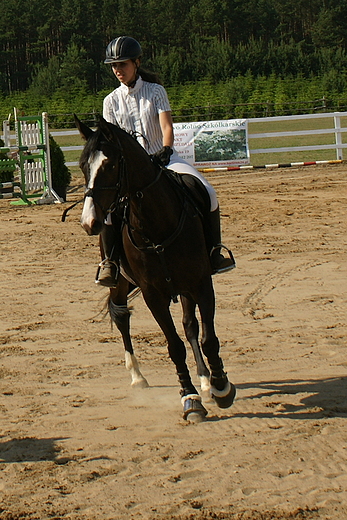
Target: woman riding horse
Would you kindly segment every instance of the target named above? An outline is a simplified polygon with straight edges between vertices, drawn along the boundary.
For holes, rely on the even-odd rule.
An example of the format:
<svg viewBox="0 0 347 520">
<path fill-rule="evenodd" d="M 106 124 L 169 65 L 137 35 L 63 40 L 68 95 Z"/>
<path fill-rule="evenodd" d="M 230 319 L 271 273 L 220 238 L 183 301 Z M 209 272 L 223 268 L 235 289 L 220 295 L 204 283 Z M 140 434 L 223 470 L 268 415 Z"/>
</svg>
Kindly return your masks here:
<svg viewBox="0 0 347 520">
<path fill-rule="evenodd" d="M 166 167 L 180 174 L 187 174 L 199 179 L 205 187 L 210 197 L 210 210 L 205 218 L 206 242 L 210 255 L 212 273 L 226 272 L 236 266 L 231 252 L 227 250 L 230 257 L 224 257 L 221 253 L 221 237 L 219 208 L 215 190 L 198 171 L 181 158 L 173 148 L 174 138 L 171 110 L 166 91 L 155 74 L 143 70 L 140 66 L 140 61 L 142 50 L 139 42 L 129 36 L 121 36 L 111 41 L 107 47 L 105 63 L 111 64 L 113 72 L 120 82 L 120 86 L 104 98 L 103 109 L 103 116 L 106 121 L 117 125 L 128 132 L 134 133 L 140 143 L 152 157 L 153 162 L 162 167 Z M 105 286 L 112 287 L 116 286 L 119 269 L 120 221 L 112 220 L 110 214 L 101 233 L 100 246 L 102 259 L 95 282 Z"/>
<path fill-rule="evenodd" d="M 186 338 L 193 349 L 202 395 L 208 393 L 220 408 L 227 408 L 232 405 L 236 392 L 235 386 L 229 381 L 219 354 L 220 346 L 214 327 L 215 303 L 211 265 L 206 244 L 204 219 L 193 198 L 178 181 L 183 177 L 154 164 L 150 156 L 134 137 L 117 126 L 101 117 L 96 132 L 90 129 L 76 117 L 76 124 L 86 143 L 80 159 L 80 166 L 84 174 L 87 187 L 81 219 L 81 225 L 89 235 L 98 235 L 105 226 L 104 222 L 108 215 L 122 215 L 119 252 L 121 269 L 116 287 L 111 287 L 108 303 L 110 317 L 121 333 L 125 350 L 126 367 L 131 375 L 131 385 L 142 388 L 148 385 L 139 368 L 133 347 L 130 332 L 130 313 L 128 296 L 134 287 L 140 287 L 143 298 L 166 338 L 169 356 L 175 365 L 180 387 L 181 402 L 183 406 L 183 418 L 191 422 L 199 422 L 205 419 L 207 412 L 201 401 L 201 397 L 192 381 L 186 358 L 186 347 L 178 333 L 170 309 L 171 302 L 177 302 L 179 296 L 183 312 L 182 322 Z M 200 323 L 196 315 L 196 307 L 200 314 Z M 205 364 L 203 354 L 206 358 L 209 368 Z"/>
</svg>

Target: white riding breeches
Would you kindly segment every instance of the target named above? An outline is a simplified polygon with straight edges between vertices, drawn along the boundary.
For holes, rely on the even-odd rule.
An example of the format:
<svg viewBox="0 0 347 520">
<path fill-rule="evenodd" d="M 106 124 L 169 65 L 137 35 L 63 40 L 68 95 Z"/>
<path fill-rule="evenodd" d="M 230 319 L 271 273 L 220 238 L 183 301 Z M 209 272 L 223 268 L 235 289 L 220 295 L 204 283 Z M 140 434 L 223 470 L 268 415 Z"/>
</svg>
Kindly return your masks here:
<svg viewBox="0 0 347 520">
<path fill-rule="evenodd" d="M 211 212 L 218 208 L 218 202 L 216 193 L 214 189 L 210 183 L 203 177 L 203 175 L 187 162 L 179 156 L 175 148 L 171 157 L 170 162 L 166 167 L 180 174 L 186 174 L 191 175 L 199 179 L 205 187 L 210 197 L 211 203 Z"/>
</svg>

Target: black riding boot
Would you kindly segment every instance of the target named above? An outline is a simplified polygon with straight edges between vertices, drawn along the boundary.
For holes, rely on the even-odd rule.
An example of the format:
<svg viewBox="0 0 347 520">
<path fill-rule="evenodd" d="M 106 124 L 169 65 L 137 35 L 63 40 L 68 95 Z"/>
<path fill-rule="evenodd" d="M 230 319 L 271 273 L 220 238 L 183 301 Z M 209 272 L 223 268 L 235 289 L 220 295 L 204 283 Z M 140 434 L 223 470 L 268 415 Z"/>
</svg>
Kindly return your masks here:
<svg viewBox="0 0 347 520">
<path fill-rule="evenodd" d="M 99 241 L 102 260 L 98 268 L 96 276 L 95 283 L 108 287 L 115 287 L 117 283 L 119 272 L 120 239 L 121 241 L 120 233 L 115 229 L 113 225 L 104 225 L 104 226 L 100 234 L 100 239 Z"/>
<path fill-rule="evenodd" d="M 220 214 L 219 207 L 207 215 L 207 231 L 209 236 L 207 242 L 208 248 L 210 255 L 212 269 L 214 274 L 228 271 L 236 267 L 235 261 L 232 252 L 225 246 L 221 242 Z M 221 248 L 225 249 L 228 253 L 229 257 L 226 257 L 221 254 Z"/>
</svg>

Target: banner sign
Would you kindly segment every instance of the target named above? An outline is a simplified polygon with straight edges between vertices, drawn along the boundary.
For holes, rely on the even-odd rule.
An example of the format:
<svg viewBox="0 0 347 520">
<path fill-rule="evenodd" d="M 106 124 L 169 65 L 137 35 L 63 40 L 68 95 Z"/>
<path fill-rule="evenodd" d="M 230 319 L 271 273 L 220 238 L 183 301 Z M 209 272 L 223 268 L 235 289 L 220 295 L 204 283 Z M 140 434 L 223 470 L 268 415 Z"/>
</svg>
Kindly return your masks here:
<svg viewBox="0 0 347 520">
<path fill-rule="evenodd" d="M 180 156 L 190 164 L 197 168 L 229 166 L 238 165 L 245 165 L 250 163 L 250 157 L 248 144 L 247 119 L 236 119 L 234 120 L 228 120 L 182 123 L 174 123 L 174 133 L 175 137 L 174 146 Z"/>
</svg>

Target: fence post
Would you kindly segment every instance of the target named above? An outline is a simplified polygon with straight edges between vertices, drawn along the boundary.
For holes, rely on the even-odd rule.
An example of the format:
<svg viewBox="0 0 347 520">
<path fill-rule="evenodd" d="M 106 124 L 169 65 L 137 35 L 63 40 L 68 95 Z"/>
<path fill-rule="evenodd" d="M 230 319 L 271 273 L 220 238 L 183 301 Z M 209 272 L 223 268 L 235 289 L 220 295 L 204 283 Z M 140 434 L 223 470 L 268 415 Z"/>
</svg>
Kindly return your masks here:
<svg viewBox="0 0 347 520">
<path fill-rule="evenodd" d="M 335 138 L 336 148 L 336 156 L 337 160 L 343 160 L 343 151 L 341 146 L 342 144 L 341 123 L 340 115 L 335 114 L 337 115 L 334 115 Z"/>
<path fill-rule="evenodd" d="M 3 138 L 5 148 L 10 146 L 10 120 L 11 114 L 9 114 L 8 119 L 3 121 Z"/>
</svg>

